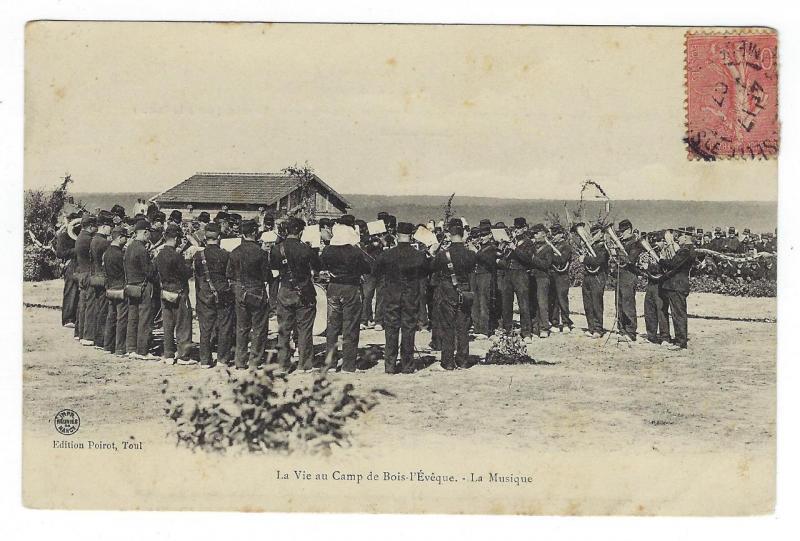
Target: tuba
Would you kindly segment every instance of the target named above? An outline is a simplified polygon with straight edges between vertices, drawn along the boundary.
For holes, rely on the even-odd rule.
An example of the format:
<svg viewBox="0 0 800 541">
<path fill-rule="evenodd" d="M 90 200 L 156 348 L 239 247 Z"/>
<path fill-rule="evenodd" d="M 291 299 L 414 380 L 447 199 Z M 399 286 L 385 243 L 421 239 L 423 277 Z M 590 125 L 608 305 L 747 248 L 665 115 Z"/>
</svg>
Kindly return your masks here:
<svg viewBox="0 0 800 541">
<path fill-rule="evenodd" d="M 76 230 L 80 225 L 81 221 L 81 218 L 75 218 L 68 222 L 64 227 L 69 237 L 73 240 L 77 240 L 78 234 Z"/>
<path fill-rule="evenodd" d="M 655 275 L 651 275 L 649 271 L 649 264 L 658 264 L 659 258 L 657 253 L 646 238 L 642 237 L 639 242 L 644 251 L 636 263 L 641 271 L 655 279 L 661 278 L 662 274 Z"/>
<path fill-rule="evenodd" d="M 664 238 L 666 243 L 663 251 L 662 256 L 666 259 L 670 259 L 675 256 L 678 249 L 678 246 L 674 239 L 672 232 L 668 230 L 664 232 Z"/>
</svg>

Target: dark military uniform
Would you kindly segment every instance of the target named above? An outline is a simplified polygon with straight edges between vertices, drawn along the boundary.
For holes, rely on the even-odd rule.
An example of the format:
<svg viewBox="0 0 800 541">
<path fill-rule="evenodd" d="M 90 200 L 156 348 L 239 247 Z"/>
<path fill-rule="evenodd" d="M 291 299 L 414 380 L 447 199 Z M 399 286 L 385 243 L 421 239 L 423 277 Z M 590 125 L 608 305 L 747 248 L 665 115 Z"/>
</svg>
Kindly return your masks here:
<svg viewBox="0 0 800 541">
<path fill-rule="evenodd" d="M 556 246 L 561 255 L 553 253 L 552 265 L 549 272 L 550 278 L 550 293 L 549 298 L 550 320 L 551 325 L 557 327 L 562 331 L 565 326 L 570 330 L 573 326 L 573 322 L 570 317 L 569 312 L 569 293 L 570 283 L 569 268 L 572 257 L 572 249 L 571 244 L 566 240 L 564 240 Z"/>
<path fill-rule="evenodd" d="M 192 341 L 192 311 L 189 296 L 188 280 L 191 276 L 191 271 L 185 263 L 183 257 L 171 246 L 164 246 L 153 261 L 159 277 L 160 289 L 162 293 L 177 293 L 178 297 L 173 302 L 162 298 L 161 304 L 164 335 L 164 348 L 163 357 L 167 358 L 188 359 Z"/>
<path fill-rule="evenodd" d="M 638 260 L 643 250 L 640 242 L 632 237 L 623 241 L 623 246 L 627 255 L 620 253 L 619 258 L 618 281 L 615 300 L 619 327 L 618 332 L 626 334 L 632 341 L 637 339 L 637 313 L 635 297 L 636 285 L 638 274 Z"/>
<path fill-rule="evenodd" d="M 440 330 L 441 352 L 441 364 L 444 369 L 452 370 L 457 366 L 461 368 L 468 368 L 469 344 L 469 322 L 471 305 L 460 301 L 460 294 L 453 282 L 452 275 L 454 274 L 461 291 L 470 291 L 469 276 L 475 268 L 477 255 L 465 248 L 463 242 L 451 244 L 447 250 L 439 252 L 432 264 L 432 269 L 438 276 L 434 304 L 436 312 L 435 320 Z"/>
<path fill-rule="evenodd" d="M 549 272 L 552 266 L 553 254 L 552 250 L 546 242 L 532 242 L 533 249 L 523 254 L 521 259 L 528 266 L 530 278 L 530 288 L 531 312 L 536 314 L 532 317 L 531 330 L 532 334 L 548 333 L 551 326 L 549 315 L 549 295 L 550 277 Z"/>
<path fill-rule="evenodd" d="M 377 282 L 377 278 L 373 271 L 364 274 L 363 281 L 363 299 L 361 317 L 361 321 L 365 326 L 374 321 L 373 302 L 376 298 Z M 369 254 L 373 259 L 383 252 L 383 245 L 378 239 L 368 236 L 362 236 L 361 246 L 367 254 Z M 377 312 L 377 306 L 375 312 Z"/>
<path fill-rule="evenodd" d="M 142 286 L 140 295 L 137 299 L 126 293 L 128 300 L 128 323 L 126 333 L 126 349 L 128 353 L 134 353 L 144 356 L 149 354 L 149 350 L 152 330 L 152 299 L 154 292 L 153 280 L 154 274 L 152 263 L 144 242 L 133 240 L 127 246 L 124 256 L 124 263 L 126 286 Z"/>
<path fill-rule="evenodd" d="M 405 373 L 414 372 L 413 359 L 417 321 L 419 286 L 419 279 L 427 274 L 428 260 L 426 254 L 415 249 L 408 242 L 404 242 L 383 252 L 376 258 L 375 271 L 377 277 L 384 285 L 384 326 L 386 343 L 385 354 L 385 369 L 387 373 L 397 373 L 398 343 L 400 347 L 400 370 Z"/>
<path fill-rule="evenodd" d="M 583 262 L 585 266 L 582 285 L 582 296 L 589 332 L 601 334 L 605 332 L 603 325 L 604 293 L 608 270 L 609 255 L 602 241 L 594 243 L 592 247 L 597 257 L 586 254 Z"/>
<path fill-rule="evenodd" d="M 226 275 L 232 286 L 235 299 L 236 327 L 236 368 L 256 367 L 262 363 L 267 341 L 269 311 L 267 285 L 272 280 L 268 256 L 255 241 L 243 239 L 240 245 L 231 252 L 227 266 Z M 248 342 L 250 347 L 248 358 Z"/>
<path fill-rule="evenodd" d="M 126 338 L 128 315 L 128 303 L 124 297 L 119 299 L 107 299 L 107 314 L 104 327 L 104 348 L 109 352 L 124 356 L 126 352 Z M 113 290 L 119 291 L 123 290 L 125 285 L 124 254 L 122 248 L 111 244 L 105 251 L 102 257 L 102 261 L 106 279 L 105 285 L 106 291 Z"/>
<path fill-rule="evenodd" d="M 513 302 L 516 295 L 520 316 L 521 333 L 523 337 L 530 337 L 532 330 L 532 325 L 530 307 L 530 277 L 528 273 L 528 269 L 534 248 L 533 242 L 529 239 L 524 239 L 501 264 L 505 269 L 505 282 L 502 293 L 503 326 L 506 331 L 511 331 L 513 324 Z"/>
<path fill-rule="evenodd" d="M 361 276 L 371 273 L 371 267 L 366 255 L 358 247 L 350 245 L 335 246 L 330 244 L 321 253 L 321 267 L 330 271 L 331 277 L 327 292 L 328 309 L 327 314 L 327 354 L 331 356 L 332 366 L 335 366 L 335 353 L 340 334 L 342 339 L 343 371 L 355 371 L 360 328 L 362 305 Z"/>
<path fill-rule="evenodd" d="M 647 280 L 644 302 L 644 314 L 647 336 L 647 340 L 655 344 L 659 344 L 671 341 L 669 323 L 669 302 L 666 293 L 662 287 L 663 278 L 662 273 L 657 263 L 654 262 L 649 264 L 646 272 Z"/>
<path fill-rule="evenodd" d="M 93 341 L 95 346 L 104 348 L 104 336 L 108 307 L 107 299 L 105 293 L 105 272 L 103 268 L 103 254 L 110 245 L 110 240 L 104 235 L 99 233 L 94 236 L 90 245 L 91 271 L 90 286 L 92 290 L 90 303 L 87 309 L 87 326 L 85 330 L 88 339 Z"/>
<path fill-rule="evenodd" d="M 690 290 L 689 281 L 689 276 L 695 257 L 694 247 L 683 245 L 670 260 L 660 260 L 660 265 L 665 271 L 665 279 L 662 286 L 668 300 L 675 334 L 675 343 L 682 348 L 686 348 L 688 340 L 687 299 Z"/>
<path fill-rule="evenodd" d="M 233 359 L 233 346 L 235 329 L 234 320 L 234 295 L 226 275 L 230 254 L 217 244 L 210 244 L 201 251 L 196 252 L 193 257 L 196 293 L 196 310 L 200 332 L 200 360 L 203 365 L 212 365 L 212 338 L 216 335 L 217 345 L 217 361 L 229 364 Z"/>
<path fill-rule="evenodd" d="M 278 362 L 285 368 L 289 368 L 291 353 L 289 343 L 293 333 L 296 331 L 299 360 L 298 369 L 305 370 L 313 368 L 313 325 L 316 314 L 316 293 L 312 280 L 312 272 L 320 270 L 320 261 L 317 251 L 294 237 L 290 237 L 275 246 L 271 252 L 269 267 L 279 271 L 279 282 L 277 303 L 278 335 Z"/>
<path fill-rule="evenodd" d="M 476 255 L 476 266 L 474 274 L 474 291 L 475 297 L 473 309 L 473 323 L 475 334 L 491 335 L 497 323 L 496 312 L 497 298 L 498 294 L 496 280 L 497 258 L 497 244 L 493 241 L 487 241 L 478 251 Z"/>
<path fill-rule="evenodd" d="M 56 243 L 56 255 L 64 264 L 63 276 L 64 282 L 62 300 L 61 321 L 62 325 L 75 324 L 76 320 L 79 294 L 79 287 L 74 275 L 76 269 L 75 246 L 75 242 L 69 235 L 65 229 L 57 236 Z"/>
<path fill-rule="evenodd" d="M 89 276 L 91 272 L 91 255 L 90 248 L 93 235 L 88 230 L 82 230 L 78 236 L 75 244 L 76 266 L 76 277 L 79 288 L 79 297 L 77 311 L 77 320 L 75 328 L 75 336 L 81 339 L 93 340 L 93 336 L 89 337 L 86 333 L 86 328 L 91 326 L 88 323 L 88 310 L 92 300 L 93 290 L 89 284 Z"/>
</svg>

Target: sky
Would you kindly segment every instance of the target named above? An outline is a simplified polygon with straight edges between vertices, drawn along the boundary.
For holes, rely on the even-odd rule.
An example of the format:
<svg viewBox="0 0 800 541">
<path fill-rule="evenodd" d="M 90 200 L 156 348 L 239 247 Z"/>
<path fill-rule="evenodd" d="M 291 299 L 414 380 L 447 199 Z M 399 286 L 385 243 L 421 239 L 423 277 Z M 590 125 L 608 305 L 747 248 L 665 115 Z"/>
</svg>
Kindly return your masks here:
<svg viewBox="0 0 800 541">
<path fill-rule="evenodd" d="M 306 162 L 339 192 L 398 195 L 456 194 L 493 197 L 577 199 L 583 179 L 595 179 L 614 199 L 777 200 L 777 161 L 736 160 L 712 162 L 688 161 L 684 142 L 684 28 L 630 28 L 188 23 L 34 22 L 26 28 L 26 124 L 25 187 L 53 187 L 67 171 L 72 175 L 74 192 L 164 191 L 198 171 L 264 172 Z"/>
</svg>

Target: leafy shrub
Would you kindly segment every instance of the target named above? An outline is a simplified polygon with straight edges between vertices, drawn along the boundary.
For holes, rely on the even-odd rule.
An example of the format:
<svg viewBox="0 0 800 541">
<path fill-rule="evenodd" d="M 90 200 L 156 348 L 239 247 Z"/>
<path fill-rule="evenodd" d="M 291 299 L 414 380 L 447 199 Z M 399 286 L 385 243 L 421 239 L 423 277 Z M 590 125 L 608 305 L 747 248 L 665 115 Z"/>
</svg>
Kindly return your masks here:
<svg viewBox="0 0 800 541">
<path fill-rule="evenodd" d="M 498 329 L 490 338 L 492 344 L 483 361 L 484 364 L 526 364 L 535 363 L 535 360 L 528 355 L 527 351 L 527 347 L 518 329 L 507 332 L 502 329 Z"/>
<path fill-rule="evenodd" d="M 47 247 L 41 247 L 34 244 L 28 244 L 24 246 L 23 259 L 23 281 L 35 281 L 50 280 L 61 276 L 62 272 L 60 261 L 55 257 L 55 253 Z"/>
<path fill-rule="evenodd" d="M 209 391 L 199 386 L 188 386 L 189 396 L 171 394 L 168 379 L 163 380 L 162 392 L 166 399 L 165 414 L 175 423 L 171 430 L 179 445 L 195 450 L 223 453 L 232 448 L 238 448 L 254 453 L 276 451 L 329 452 L 333 446 L 350 445 L 350 434 L 346 427 L 347 423 L 358 418 L 378 404 L 378 395 L 394 396 L 385 390 L 373 389 L 365 396 L 355 395 L 352 383 L 336 388 L 323 372 L 315 378 L 312 385 L 296 388 L 289 384 L 286 375 L 268 365 L 265 369 L 242 371 L 235 374 L 229 370 L 221 392 L 214 389 Z"/>
</svg>

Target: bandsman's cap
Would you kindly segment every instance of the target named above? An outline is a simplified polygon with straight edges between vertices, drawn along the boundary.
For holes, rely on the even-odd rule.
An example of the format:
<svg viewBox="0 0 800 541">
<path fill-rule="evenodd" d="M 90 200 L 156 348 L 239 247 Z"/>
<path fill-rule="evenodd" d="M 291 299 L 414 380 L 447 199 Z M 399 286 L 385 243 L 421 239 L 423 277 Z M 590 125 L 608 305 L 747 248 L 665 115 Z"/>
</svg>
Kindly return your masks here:
<svg viewBox="0 0 800 541">
<path fill-rule="evenodd" d="M 108 211 L 103 210 L 98 214 L 97 220 L 98 226 L 113 226 L 114 220 L 115 215 Z"/>
<path fill-rule="evenodd" d="M 518 218 L 514 218 L 514 228 L 523 228 L 527 226 L 527 222 L 526 218 L 522 217 L 516 217 Z"/>
<path fill-rule="evenodd" d="M 111 232 L 112 239 L 116 239 L 120 237 L 128 237 L 128 231 L 126 227 L 118 225 L 118 226 L 114 227 Z"/>
<path fill-rule="evenodd" d="M 350 214 L 345 214 L 338 219 L 339 223 L 350 227 L 354 227 L 356 222 L 354 216 Z"/>
<path fill-rule="evenodd" d="M 206 211 L 202 211 L 198 216 L 197 221 L 203 223 L 207 224 L 211 221 L 210 214 Z"/>
<path fill-rule="evenodd" d="M 217 223 L 213 223 L 213 222 L 208 224 L 205 228 L 205 231 L 207 235 L 209 233 L 214 234 L 218 234 L 221 232 L 221 228 L 219 224 Z"/>
<path fill-rule="evenodd" d="M 320 218 L 318 223 L 320 227 L 320 228 L 327 227 L 331 227 L 332 225 L 332 221 L 328 218 L 322 217 L 324 218 Z"/>
<path fill-rule="evenodd" d="M 504 222 L 500 221 L 499 221 L 494 224 L 494 228 L 497 229 L 506 229 L 507 227 Z"/>
<path fill-rule="evenodd" d="M 562 234 L 565 232 L 563 226 L 557 223 L 552 226 L 551 226 L 550 230 L 551 234 L 555 235 L 558 234 Z"/>
<path fill-rule="evenodd" d="M 628 229 L 632 229 L 632 224 L 630 220 L 628 219 L 623 219 L 623 220 L 619 222 L 618 231 L 623 231 Z"/>
<path fill-rule="evenodd" d="M 214 222 L 226 221 L 230 219 L 230 217 L 228 213 L 224 211 L 218 211 L 214 218 Z"/>
<path fill-rule="evenodd" d="M 165 237 L 170 238 L 179 238 L 182 233 L 181 227 L 174 223 L 170 223 L 166 228 L 164 233 Z"/>
<path fill-rule="evenodd" d="M 539 223 L 538 223 L 534 225 L 533 224 L 532 231 L 534 233 L 543 232 L 547 232 L 547 230 L 543 224 Z"/>
<path fill-rule="evenodd" d="M 81 226 L 83 227 L 96 226 L 97 224 L 97 218 L 91 215 L 87 215 L 82 217 L 81 222 Z"/>
<path fill-rule="evenodd" d="M 251 235 L 255 233 L 258 229 L 258 225 L 256 221 L 251 219 L 241 221 L 240 231 L 241 229 L 242 234 L 247 235 Z"/>
<path fill-rule="evenodd" d="M 414 227 L 412 223 L 406 222 L 401 222 L 397 224 L 397 232 L 400 234 L 411 235 L 414 231 Z"/>
<path fill-rule="evenodd" d="M 142 219 L 137 221 L 134 226 L 134 231 L 138 231 L 143 230 L 149 231 L 151 228 L 149 222 L 146 220 Z"/>
<path fill-rule="evenodd" d="M 118 204 L 114 204 L 110 210 L 111 213 L 121 218 L 125 217 L 126 213 L 125 208 Z"/>
<path fill-rule="evenodd" d="M 158 222 L 163 223 L 166 219 L 166 214 L 160 211 L 157 211 L 153 213 L 152 220 L 154 222 Z"/>
<path fill-rule="evenodd" d="M 388 215 L 384 220 L 385 224 L 387 228 L 393 228 L 398 224 L 397 219 L 394 215 Z"/>
</svg>

